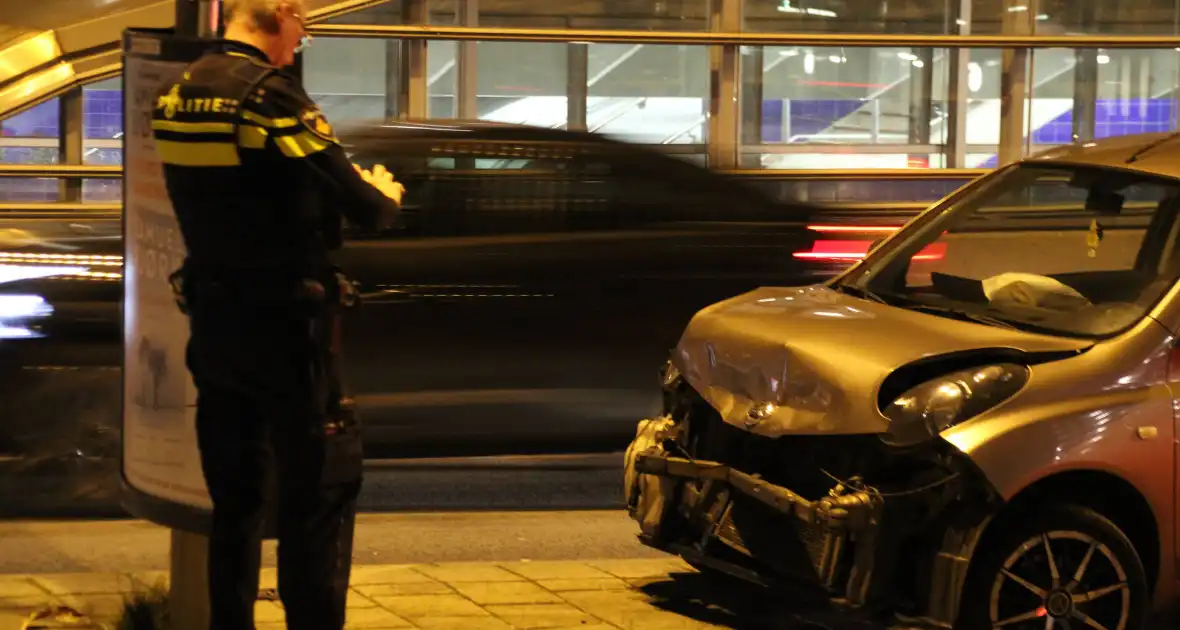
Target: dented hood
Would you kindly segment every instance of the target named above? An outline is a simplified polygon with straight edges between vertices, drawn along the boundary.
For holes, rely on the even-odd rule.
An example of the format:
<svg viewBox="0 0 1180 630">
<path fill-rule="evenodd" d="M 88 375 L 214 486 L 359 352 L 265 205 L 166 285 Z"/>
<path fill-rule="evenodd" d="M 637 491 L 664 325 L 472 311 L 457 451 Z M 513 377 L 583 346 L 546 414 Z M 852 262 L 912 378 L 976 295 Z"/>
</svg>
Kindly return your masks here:
<svg viewBox="0 0 1180 630">
<path fill-rule="evenodd" d="M 760 435 L 881 433 L 888 429 L 888 420 L 878 411 L 877 396 L 882 381 L 897 369 L 917 360 L 941 354 L 975 350 L 1000 349 L 1030 352 L 1076 351 L 1093 345 L 1088 341 L 1053 337 L 922 313 L 856 298 L 822 286 L 799 288 L 762 288 L 703 309 L 690 321 L 671 359 L 689 384 L 730 423 Z"/>
</svg>

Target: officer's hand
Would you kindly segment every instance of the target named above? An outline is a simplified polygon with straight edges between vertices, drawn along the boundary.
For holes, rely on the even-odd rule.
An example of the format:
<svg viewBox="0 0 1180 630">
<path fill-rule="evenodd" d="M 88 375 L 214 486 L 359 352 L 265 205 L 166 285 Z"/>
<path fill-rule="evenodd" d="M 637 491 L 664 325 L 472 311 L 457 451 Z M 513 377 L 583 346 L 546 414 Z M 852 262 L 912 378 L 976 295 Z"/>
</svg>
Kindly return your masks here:
<svg viewBox="0 0 1180 630">
<path fill-rule="evenodd" d="M 383 165 L 379 164 L 375 165 L 372 171 L 362 168 L 354 163 L 354 167 L 365 181 L 372 185 L 388 197 L 400 204 L 405 191 L 404 186 L 394 180 L 393 175 L 387 171 Z"/>
</svg>

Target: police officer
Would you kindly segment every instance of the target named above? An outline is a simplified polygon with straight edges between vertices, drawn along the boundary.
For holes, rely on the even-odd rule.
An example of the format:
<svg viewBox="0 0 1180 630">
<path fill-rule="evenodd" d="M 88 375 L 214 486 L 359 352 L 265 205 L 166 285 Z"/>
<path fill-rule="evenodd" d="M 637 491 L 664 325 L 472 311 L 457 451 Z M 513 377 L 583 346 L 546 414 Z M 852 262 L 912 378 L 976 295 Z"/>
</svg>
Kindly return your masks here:
<svg viewBox="0 0 1180 630">
<path fill-rule="evenodd" d="M 213 504 L 208 574 L 214 630 L 253 630 L 259 580 L 263 506 L 273 456 L 278 488 L 279 590 L 289 629 L 329 630 L 343 628 L 350 571 L 356 497 L 360 489 L 361 455 L 358 430 L 339 382 L 334 345 L 338 315 L 352 287 L 332 264 L 328 252 L 340 245 L 342 219 L 370 228 L 382 227 L 397 213 L 404 188 L 379 166 L 370 171 L 351 165 L 328 122 L 295 78 L 283 73 L 306 38 L 303 0 L 224 0 L 225 37 L 160 91 L 151 124 L 167 187 L 189 255 L 173 279 L 177 297 L 191 324 L 186 361 L 198 392 L 196 425 L 203 469 Z"/>
</svg>

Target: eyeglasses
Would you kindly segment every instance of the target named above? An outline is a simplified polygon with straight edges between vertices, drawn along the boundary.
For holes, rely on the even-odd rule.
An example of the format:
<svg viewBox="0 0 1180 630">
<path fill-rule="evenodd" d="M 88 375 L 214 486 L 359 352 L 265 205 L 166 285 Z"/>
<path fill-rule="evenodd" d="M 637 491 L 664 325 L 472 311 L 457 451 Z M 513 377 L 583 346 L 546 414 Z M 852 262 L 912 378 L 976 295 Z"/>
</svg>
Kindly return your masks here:
<svg viewBox="0 0 1180 630">
<path fill-rule="evenodd" d="M 303 51 L 310 46 L 312 40 L 311 36 L 305 33 L 301 38 L 294 51 L 297 54 Z M 306 22 L 304 16 L 300 13 L 292 10 L 291 15 L 296 19 L 299 24 L 301 29 L 306 30 Z"/>
</svg>

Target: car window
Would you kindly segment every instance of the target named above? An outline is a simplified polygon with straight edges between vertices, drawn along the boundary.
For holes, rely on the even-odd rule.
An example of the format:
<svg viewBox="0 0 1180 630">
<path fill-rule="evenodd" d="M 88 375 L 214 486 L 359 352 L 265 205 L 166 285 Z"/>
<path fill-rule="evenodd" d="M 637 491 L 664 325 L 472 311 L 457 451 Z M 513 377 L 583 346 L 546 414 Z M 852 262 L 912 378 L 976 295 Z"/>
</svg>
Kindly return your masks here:
<svg viewBox="0 0 1180 630">
<path fill-rule="evenodd" d="M 923 217 L 869 257 L 848 279 L 881 297 L 961 308 L 985 308 L 990 315 L 1058 332 L 1080 336 L 1113 334 L 1139 320 L 1175 280 L 1180 270 L 1175 246 L 1180 182 L 1127 172 L 1086 167 L 1037 165 L 1012 168 Z"/>
<path fill-rule="evenodd" d="M 423 184 L 430 192 L 423 196 L 423 206 L 416 220 L 421 234 L 427 236 L 493 235 L 528 233 L 560 232 L 573 229 L 579 212 L 593 209 L 593 200 L 579 183 L 575 170 L 576 151 L 571 147 L 552 143 L 504 142 L 481 141 L 438 146 L 427 163 L 429 174 Z"/>
<path fill-rule="evenodd" d="M 482 158 L 471 155 L 461 156 L 435 157 L 428 159 L 428 167 L 433 170 L 461 170 L 465 168 L 480 170 L 559 170 L 563 167 L 561 160 L 548 160 L 521 158 Z"/>
<path fill-rule="evenodd" d="M 413 212 L 411 233 L 424 236 L 495 234 L 564 231 L 597 231 L 632 228 L 652 223 L 728 219 L 760 205 L 752 195 L 702 169 L 665 164 L 670 158 L 631 153 L 627 150 L 596 150 L 582 146 L 484 141 L 438 145 L 427 150 L 432 154 L 421 158 L 404 155 L 360 161 L 366 168 L 380 160 L 407 186 L 406 203 Z"/>
</svg>

